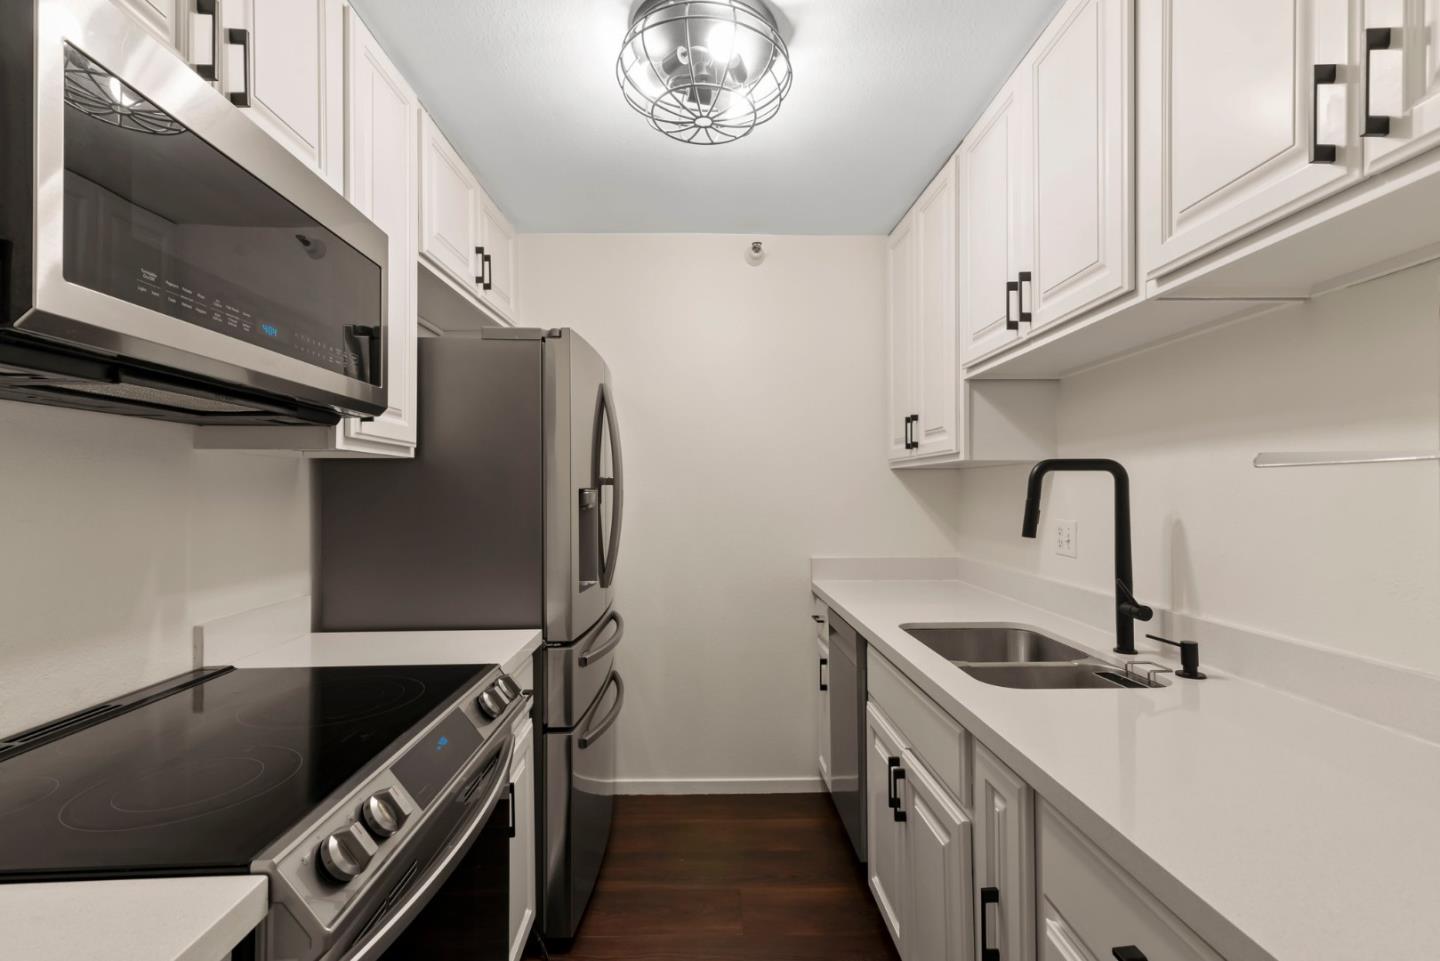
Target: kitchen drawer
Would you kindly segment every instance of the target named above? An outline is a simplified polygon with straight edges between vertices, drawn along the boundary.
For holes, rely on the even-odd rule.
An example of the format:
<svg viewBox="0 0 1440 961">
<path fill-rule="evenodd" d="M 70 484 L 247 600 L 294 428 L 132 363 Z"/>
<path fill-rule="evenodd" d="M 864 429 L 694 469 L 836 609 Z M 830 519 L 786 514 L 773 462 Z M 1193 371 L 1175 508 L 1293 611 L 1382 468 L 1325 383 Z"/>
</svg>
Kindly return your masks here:
<svg viewBox="0 0 1440 961">
<path fill-rule="evenodd" d="M 895 726 L 905 747 L 911 749 L 934 775 L 957 797 L 968 812 L 970 806 L 971 738 L 961 726 L 906 678 L 874 648 L 869 647 L 867 657 L 867 690 L 869 699 L 875 702 Z"/>
<path fill-rule="evenodd" d="M 1038 806 L 1036 847 L 1039 899 L 1038 921 L 1039 961 L 1075 961 L 1079 959 L 1143 958 L 1147 961 L 1222 961 L 1219 955 L 1042 800 Z M 1129 947 L 1133 952 L 1114 952 Z"/>
</svg>

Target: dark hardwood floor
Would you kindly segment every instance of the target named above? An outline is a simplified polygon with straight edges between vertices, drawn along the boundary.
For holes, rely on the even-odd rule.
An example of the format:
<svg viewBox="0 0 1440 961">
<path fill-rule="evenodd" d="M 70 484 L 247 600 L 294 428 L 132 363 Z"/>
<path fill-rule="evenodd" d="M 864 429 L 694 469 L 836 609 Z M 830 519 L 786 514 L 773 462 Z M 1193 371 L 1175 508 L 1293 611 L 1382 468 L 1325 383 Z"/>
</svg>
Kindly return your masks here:
<svg viewBox="0 0 1440 961">
<path fill-rule="evenodd" d="M 899 961 L 828 796 L 812 795 L 618 797 L 609 849 L 591 905 L 570 951 L 553 957 L 584 961 Z"/>
</svg>

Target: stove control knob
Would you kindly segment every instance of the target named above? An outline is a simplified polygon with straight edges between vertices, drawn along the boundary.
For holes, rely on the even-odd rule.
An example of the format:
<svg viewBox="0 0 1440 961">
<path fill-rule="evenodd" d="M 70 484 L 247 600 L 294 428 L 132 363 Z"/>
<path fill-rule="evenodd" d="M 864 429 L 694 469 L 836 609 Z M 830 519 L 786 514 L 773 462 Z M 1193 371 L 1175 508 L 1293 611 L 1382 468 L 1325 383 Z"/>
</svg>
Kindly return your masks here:
<svg viewBox="0 0 1440 961">
<path fill-rule="evenodd" d="M 481 693 L 478 698 L 479 708 L 486 718 L 493 719 L 499 716 L 504 710 L 506 705 L 504 699 L 492 686 Z"/>
<path fill-rule="evenodd" d="M 375 838 L 382 841 L 394 835 L 405 822 L 406 817 L 390 790 L 386 789 L 375 793 L 362 804 L 361 817 L 367 828 Z"/>
<path fill-rule="evenodd" d="M 325 875 L 337 883 L 344 884 L 352 880 L 367 867 L 373 856 L 373 851 L 367 841 L 362 841 L 360 835 L 364 835 L 356 824 L 328 836 L 321 844 L 319 850 L 320 867 Z"/>
<path fill-rule="evenodd" d="M 512 701 L 521 695 L 522 691 L 518 684 L 509 675 L 502 675 L 495 684 L 502 692 L 508 701 Z"/>
</svg>

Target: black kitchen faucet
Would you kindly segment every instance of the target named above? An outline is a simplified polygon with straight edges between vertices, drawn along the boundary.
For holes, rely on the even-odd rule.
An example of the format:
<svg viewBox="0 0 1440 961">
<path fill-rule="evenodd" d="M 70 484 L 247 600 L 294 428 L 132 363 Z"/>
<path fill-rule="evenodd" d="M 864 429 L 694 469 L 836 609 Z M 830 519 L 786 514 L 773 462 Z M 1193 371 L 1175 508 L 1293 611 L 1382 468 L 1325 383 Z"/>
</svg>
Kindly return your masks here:
<svg viewBox="0 0 1440 961">
<path fill-rule="evenodd" d="M 1153 610 L 1137 601 L 1133 594 L 1129 484 L 1128 475 L 1124 467 L 1114 460 L 1098 458 L 1062 458 L 1043 460 L 1037 463 L 1029 474 L 1022 530 L 1022 536 L 1033 539 L 1037 535 L 1043 479 L 1049 472 L 1060 471 L 1104 472 L 1112 476 L 1114 483 L 1114 542 L 1116 593 L 1116 653 L 1133 655 L 1137 653 L 1134 643 L 1134 620 L 1149 621 L 1153 616 Z"/>
</svg>

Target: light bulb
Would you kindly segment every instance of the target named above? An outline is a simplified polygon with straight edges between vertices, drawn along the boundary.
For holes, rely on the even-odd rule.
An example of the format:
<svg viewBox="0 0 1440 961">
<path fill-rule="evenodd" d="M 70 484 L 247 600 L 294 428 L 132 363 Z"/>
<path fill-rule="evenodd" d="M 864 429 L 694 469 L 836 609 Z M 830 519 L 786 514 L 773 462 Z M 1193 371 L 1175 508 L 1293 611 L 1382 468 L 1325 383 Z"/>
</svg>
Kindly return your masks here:
<svg viewBox="0 0 1440 961">
<path fill-rule="evenodd" d="M 734 52 L 736 27 L 733 22 L 723 21 L 715 24 L 709 32 L 707 39 L 707 48 L 712 58 L 720 64 L 728 63 Z"/>
</svg>

